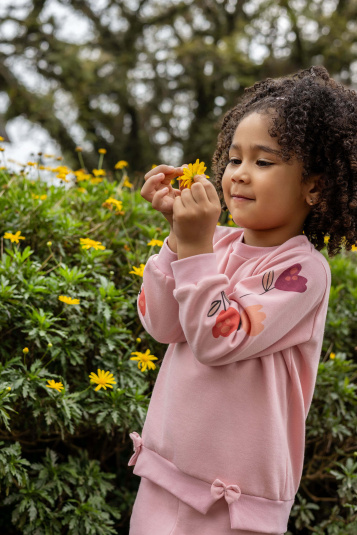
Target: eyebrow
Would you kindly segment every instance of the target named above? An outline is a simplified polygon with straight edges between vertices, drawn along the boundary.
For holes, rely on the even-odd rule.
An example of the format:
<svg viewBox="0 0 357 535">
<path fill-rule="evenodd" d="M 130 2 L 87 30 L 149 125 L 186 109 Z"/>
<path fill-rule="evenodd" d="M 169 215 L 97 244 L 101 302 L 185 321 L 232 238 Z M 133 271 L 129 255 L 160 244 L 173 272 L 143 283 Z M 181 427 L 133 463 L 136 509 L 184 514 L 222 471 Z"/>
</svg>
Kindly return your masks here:
<svg viewBox="0 0 357 535">
<path fill-rule="evenodd" d="M 279 156 L 281 155 L 281 151 L 271 148 L 272 147 L 257 144 L 255 145 L 251 145 L 251 150 L 258 149 L 259 149 L 265 152 L 274 154 Z M 229 149 L 229 151 L 232 149 L 240 150 L 241 149 L 240 145 L 232 143 Z"/>
</svg>

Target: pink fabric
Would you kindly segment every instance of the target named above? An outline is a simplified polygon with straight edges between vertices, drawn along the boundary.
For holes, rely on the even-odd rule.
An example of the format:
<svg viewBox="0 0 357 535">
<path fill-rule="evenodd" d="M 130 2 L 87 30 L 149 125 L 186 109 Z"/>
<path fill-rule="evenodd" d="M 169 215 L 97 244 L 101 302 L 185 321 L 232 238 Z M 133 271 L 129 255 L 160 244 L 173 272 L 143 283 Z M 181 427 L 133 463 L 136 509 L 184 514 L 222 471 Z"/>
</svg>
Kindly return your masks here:
<svg viewBox="0 0 357 535">
<path fill-rule="evenodd" d="M 137 309 L 145 330 L 158 341 L 169 345 L 158 374 L 142 433 L 143 446 L 138 443 L 131 462 L 137 459 L 134 472 L 150 479 L 202 513 L 209 510 L 218 494 L 229 498 L 241 495 L 229 505 L 230 522 L 240 529 L 260 531 L 264 533 L 280 533 L 285 530 L 290 510 L 300 483 L 303 467 L 305 443 L 305 423 L 313 396 L 323 337 L 331 282 L 330 268 L 326 260 L 303 235 L 297 236 L 278 246 L 265 248 L 248 246 L 243 241 L 244 229 L 217 227 L 214 238 L 214 253 L 198 255 L 180 260 L 169 248 L 166 240 L 159 254 L 149 258 L 144 271 L 145 306 Z M 211 486 L 218 479 L 226 486 L 214 487 L 212 496 Z M 160 459 L 168 463 L 163 472 Z"/>
<path fill-rule="evenodd" d="M 128 465 L 129 466 L 135 465 L 136 461 L 141 449 L 142 443 L 142 439 L 138 433 L 136 432 L 132 432 L 134 433 L 129 434 L 130 437 L 133 441 L 134 453 L 130 459 Z"/>
<path fill-rule="evenodd" d="M 232 530 L 227 513 L 228 508 L 225 500 L 218 500 L 205 515 L 203 515 L 181 501 L 172 494 L 149 480 L 142 477 L 131 517 L 129 535 L 261 535 L 261 532 L 249 530 Z"/>
<path fill-rule="evenodd" d="M 211 483 L 193 477 L 180 471 L 174 464 L 141 444 L 140 450 L 135 463 L 134 473 L 155 483 L 175 496 L 184 503 L 205 516 L 216 502 L 224 497 L 227 503 L 231 529 L 247 529 L 248 524 L 250 531 L 258 531 L 265 534 L 273 534 L 286 532 L 289 514 L 294 500 L 282 501 L 276 501 L 242 494 L 240 488 L 237 484 L 227 484 L 218 478 Z"/>
<path fill-rule="evenodd" d="M 211 493 L 214 498 L 218 499 L 223 496 L 229 505 L 240 498 L 241 494 L 241 491 L 238 485 L 226 485 L 217 478 L 212 484 L 211 489 Z"/>
</svg>

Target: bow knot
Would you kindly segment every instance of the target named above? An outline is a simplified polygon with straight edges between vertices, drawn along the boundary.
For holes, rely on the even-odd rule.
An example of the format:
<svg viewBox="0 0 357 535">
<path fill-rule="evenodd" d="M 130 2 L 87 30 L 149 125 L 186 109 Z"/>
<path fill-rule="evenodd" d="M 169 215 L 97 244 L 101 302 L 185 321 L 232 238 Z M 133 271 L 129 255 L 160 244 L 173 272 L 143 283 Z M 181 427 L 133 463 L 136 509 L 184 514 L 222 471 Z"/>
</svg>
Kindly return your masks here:
<svg viewBox="0 0 357 535">
<path fill-rule="evenodd" d="M 241 490 L 238 485 L 225 485 L 220 479 L 216 479 L 211 486 L 211 493 L 214 498 L 219 499 L 224 495 L 226 502 L 229 504 L 239 499 L 241 495 Z"/>
<path fill-rule="evenodd" d="M 135 465 L 136 462 L 142 447 L 142 439 L 138 433 L 134 432 L 129 435 L 130 437 L 133 441 L 134 453 L 130 459 L 128 463 L 128 467 L 129 466 Z"/>
</svg>

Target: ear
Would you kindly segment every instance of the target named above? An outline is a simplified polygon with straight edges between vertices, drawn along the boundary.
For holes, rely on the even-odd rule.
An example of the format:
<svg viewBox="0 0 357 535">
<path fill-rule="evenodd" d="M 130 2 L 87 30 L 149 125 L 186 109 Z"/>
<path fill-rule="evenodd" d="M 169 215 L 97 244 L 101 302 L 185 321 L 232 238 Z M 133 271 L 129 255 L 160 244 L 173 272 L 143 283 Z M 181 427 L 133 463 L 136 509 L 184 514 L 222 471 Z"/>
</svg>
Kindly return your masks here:
<svg viewBox="0 0 357 535">
<path fill-rule="evenodd" d="M 305 198 L 308 205 L 311 206 L 318 204 L 323 185 L 323 173 L 319 174 L 311 175 L 308 182 L 306 183 L 305 194 Z"/>
</svg>

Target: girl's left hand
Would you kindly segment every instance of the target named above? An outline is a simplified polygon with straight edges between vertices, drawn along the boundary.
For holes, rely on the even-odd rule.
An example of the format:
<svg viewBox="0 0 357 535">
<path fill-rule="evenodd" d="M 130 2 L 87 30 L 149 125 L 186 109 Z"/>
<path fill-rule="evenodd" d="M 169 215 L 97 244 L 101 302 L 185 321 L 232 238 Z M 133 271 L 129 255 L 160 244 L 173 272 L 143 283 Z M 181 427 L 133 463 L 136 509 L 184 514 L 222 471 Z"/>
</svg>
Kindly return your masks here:
<svg viewBox="0 0 357 535">
<path fill-rule="evenodd" d="M 185 189 L 181 191 L 181 196 L 174 199 L 173 212 L 173 227 L 177 240 L 178 246 L 189 246 L 191 249 L 197 247 L 198 252 L 207 247 L 212 247 L 212 244 L 214 232 L 221 213 L 221 204 L 217 193 L 212 183 L 208 181 L 204 175 L 196 175 L 194 179 L 195 183 L 191 187 L 191 189 Z"/>
</svg>

